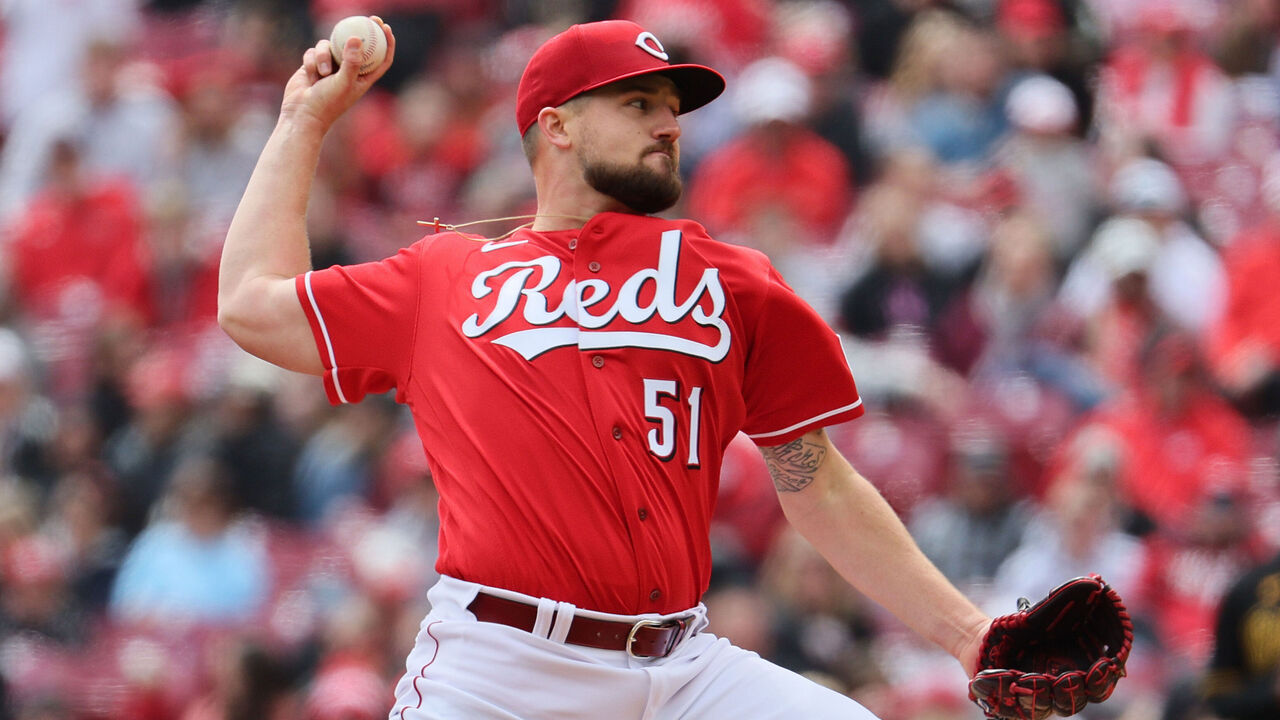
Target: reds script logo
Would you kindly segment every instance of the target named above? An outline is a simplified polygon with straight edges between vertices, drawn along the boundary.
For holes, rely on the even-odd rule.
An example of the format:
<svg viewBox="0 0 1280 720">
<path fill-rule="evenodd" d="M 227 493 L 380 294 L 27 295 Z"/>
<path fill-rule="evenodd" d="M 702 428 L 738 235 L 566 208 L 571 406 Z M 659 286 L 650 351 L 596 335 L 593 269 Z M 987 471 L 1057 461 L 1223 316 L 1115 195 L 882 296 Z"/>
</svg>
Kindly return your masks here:
<svg viewBox="0 0 1280 720">
<path fill-rule="evenodd" d="M 697 285 L 685 299 L 676 298 L 681 231 L 663 231 L 657 268 L 642 268 L 624 281 L 616 291 L 603 279 L 569 280 L 557 305 L 546 293 L 559 277 L 563 264 L 553 256 L 509 262 L 477 275 L 471 286 L 472 296 L 479 301 L 496 291 L 489 282 L 501 278 L 494 307 L 484 319 L 476 312 L 463 321 L 462 330 L 468 338 L 478 338 L 500 326 L 519 309 L 525 321 L 534 327 L 498 335 L 491 342 L 511 348 L 528 360 L 556 347 L 575 346 L 585 350 L 631 347 L 673 351 L 717 362 L 727 356 L 732 333 L 722 317 L 726 297 L 716 268 L 705 268 Z M 702 327 L 718 330 L 719 338 L 713 346 L 670 333 L 629 330 L 602 330 L 618 318 L 637 327 L 656 316 L 673 327 L 687 318 Z M 653 295 L 647 304 L 641 305 L 641 292 L 647 283 L 653 283 Z M 577 323 L 577 327 L 546 327 L 566 316 Z M 702 307 L 704 298 L 710 301 L 710 309 Z"/>
</svg>

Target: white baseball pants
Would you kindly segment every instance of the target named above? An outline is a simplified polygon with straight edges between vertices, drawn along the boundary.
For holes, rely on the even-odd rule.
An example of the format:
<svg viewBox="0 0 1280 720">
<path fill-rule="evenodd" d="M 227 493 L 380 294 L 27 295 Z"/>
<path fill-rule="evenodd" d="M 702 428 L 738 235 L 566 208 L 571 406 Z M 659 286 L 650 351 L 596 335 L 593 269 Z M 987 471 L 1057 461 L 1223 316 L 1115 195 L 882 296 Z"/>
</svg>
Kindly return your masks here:
<svg viewBox="0 0 1280 720">
<path fill-rule="evenodd" d="M 786 670 L 703 630 L 707 625 L 705 606 L 694 609 L 696 635 L 687 638 L 665 659 L 635 659 L 623 651 L 601 650 L 557 642 L 569 629 L 550 625 L 556 603 L 443 576 L 428 594 L 433 608 L 423 621 L 416 642 L 406 661 L 407 671 L 398 684 L 390 720 L 688 720 L 807 719 L 876 720 L 873 714 L 851 699 Z M 541 607 L 534 633 L 498 624 L 478 622 L 466 609 L 480 589 Z M 663 616 L 645 615 L 633 619 L 659 619 Z"/>
</svg>

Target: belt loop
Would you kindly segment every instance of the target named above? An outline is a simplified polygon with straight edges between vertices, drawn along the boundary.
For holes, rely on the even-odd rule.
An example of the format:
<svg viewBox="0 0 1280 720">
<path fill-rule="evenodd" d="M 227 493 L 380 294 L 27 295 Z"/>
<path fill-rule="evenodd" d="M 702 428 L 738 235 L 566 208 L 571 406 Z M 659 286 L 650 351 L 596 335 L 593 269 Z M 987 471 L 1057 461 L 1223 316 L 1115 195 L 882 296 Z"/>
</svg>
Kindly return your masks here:
<svg viewBox="0 0 1280 720">
<path fill-rule="evenodd" d="M 548 637 L 550 631 L 553 623 L 557 602 L 548 598 L 540 598 L 538 601 L 536 618 L 533 626 L 530 631 L 533 635 L 544 638 Z"/>
<path fill-rule="evenodd" d="M 548 638 L 554 642 L 564 644 L 573 622 L 576 608 L 573 604 L 565 602 L 557 602 L 555 608 L 556 614 Z"/>
</svg>

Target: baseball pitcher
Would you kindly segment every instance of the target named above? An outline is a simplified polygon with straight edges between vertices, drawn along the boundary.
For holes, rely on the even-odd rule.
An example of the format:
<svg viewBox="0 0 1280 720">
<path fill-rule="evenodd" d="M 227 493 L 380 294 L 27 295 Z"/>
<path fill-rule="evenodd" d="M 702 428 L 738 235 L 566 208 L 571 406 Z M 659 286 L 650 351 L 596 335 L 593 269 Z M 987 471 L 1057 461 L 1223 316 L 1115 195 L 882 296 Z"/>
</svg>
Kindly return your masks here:
<svg viewBox="0 0 1280 720">
<path fill-rule="evenodd" d="M 283 367 L 320 376 L 331 403 L 347 403 L 390 390 L 411 410 L 441 496 L 439 580 L 389 714 L 397 720 L 505 718 L 871 718 L 860 705 L 708 633 L 703 595 L 712 569 L 708 533 L 724 447 L 741 430 L 760 445 L 788 518 L 849 582 L 975 671 L 990 622 L 922 556 L 890 507 L 830 444 L 822 428 L 860 416 L 863 406 L 835 334 L 793 293 L 761 253 L 716 241 L 696 222 L 655 217 L 679 199 L 680 115 L 712 101 L 725 88 L 722 76 L 705 66 L 671 63 L 660 39 L 631 22 L 611 21 L 574 26 L 545 43 L 531 59 L 518 88 L 515 117 L 537 188 L 537 211 L 532 223 L 496 240 L 452 230 L 433 233 L 381 262 L 311 270 L 304 220 L 312 178 L 325 132 L 394 61 L 395 35 L 379 20 L 389 44 L 382 67 L 358 75 L 359 40 L 348 40 L 337 67 L 326 39 L 307 51 L 285 90 L 282 110 L 227 235 L 221 266 L 218 320 L 245 350 Z"/>
</svg>

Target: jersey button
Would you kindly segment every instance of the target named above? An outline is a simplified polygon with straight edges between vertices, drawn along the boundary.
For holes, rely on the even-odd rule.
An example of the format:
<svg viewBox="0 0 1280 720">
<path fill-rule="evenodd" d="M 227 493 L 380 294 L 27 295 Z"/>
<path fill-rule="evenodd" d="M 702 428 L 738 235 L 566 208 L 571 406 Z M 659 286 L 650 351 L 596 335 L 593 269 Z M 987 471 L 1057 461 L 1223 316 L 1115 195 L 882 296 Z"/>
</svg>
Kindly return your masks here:
<svg viewBox="0 0 1280 720">
<path fill-rule="evenodd" d="M 637 513 L 639 520 L 643 521 L 647 520 L 648 514 L 647 509 L 642 507 L 637 510 Z"/>
<path fill-rule="evenodd" d="M 622 437 L 622 431 L 620 427 L 614 426 L 612 429 L 612 435 L 615 440 L 620 440 Z"/>
<path fill-rule="evenodd" d="M 577 240 L 578 239 L 574 238 L 569 240 L 568 245 L 568 249 L 572 250 L 576 249 L 577 245 Z"/>
<path fill-rule="evenodd" d="M 660 598 L 662 594 L 660 590 L 655 588 L 649 594 L 649 599 L 652 601 L 656 601 Z"/>
<path fill-rule="evenodd" d="M 589 263 L 588 267 L 591 272 L 599 272 L 601 269 L 601 265 L 598 261 L 593 261 Z"/>
<path fill-rule="evenodd" d="M 596 355 L 591 358 L 592 365 L 596 368 L 601 368 L 604 366 L 605 362 L 604 358 L 600 355 Z"/>
</svg>

